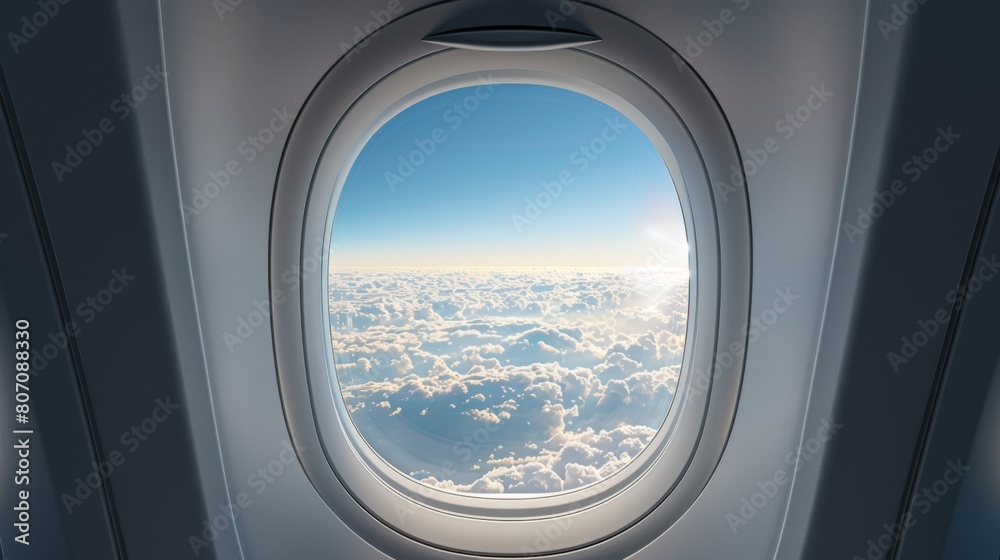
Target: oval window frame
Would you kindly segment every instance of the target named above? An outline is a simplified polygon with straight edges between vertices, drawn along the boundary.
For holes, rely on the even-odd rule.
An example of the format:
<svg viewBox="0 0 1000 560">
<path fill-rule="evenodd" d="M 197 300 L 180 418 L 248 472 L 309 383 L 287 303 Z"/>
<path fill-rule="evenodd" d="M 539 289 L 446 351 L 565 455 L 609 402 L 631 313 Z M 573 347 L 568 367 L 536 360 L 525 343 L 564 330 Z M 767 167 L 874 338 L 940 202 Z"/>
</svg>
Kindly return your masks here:
<svg viewBox="0 0 1000 560">
<path fill-rule="evenodd" d="M 734 418 L 742 372 L 742 360 L 722 370 L 715 369 L 716 350 L 746 343 L 751 267 L 749 212 L 745 188 L 727 184 L 732 169 L 743 170 L 727 121 L 706 86 L 676 53 L 648 32 L 609 12 L 584 5 L 576 7 L 600 42 L 535 52 L 466 50 L 423 41 L 451 13 L 446 3 L 414 12 L 384 27 L 364 48 L 364 65 L 344 56 L 322 79 L 298 115 L 285 148 L 277 180 L 271 227 L 270 276 L 272 291 L 284 286 L 287 270 L 305 270 L 317 238 L 322 247 L 321 274 L 301 274 L 288 303 L 272 306 L 272 322 L 279 387 L 289 431 L 306 474 L 325 501 L 355 532 L 391 556 L 422 559 L 548 555 L 573 551 L 573 558 L 624 557 L 652 541 L 682 515 L 705 486 L 722 454 Z M 638 124 L 662 154 L 677 187 L 693 253 L 686 344 L 679 383 L 665 423 L 647 449 L 621 471 L 590 487 L 546 496 L 480 496 L 439 491 L 379 467 L 347 415 L 333 367 L 328 304 L 316 298 L 326 295 L 329 246 L 335 200 L 356 156 L 372 133 L 405 107 L 437 93 L 472 84 L 492 72 L 494 82 L 519 81 L 573 89 L 610 105 Z"/>
<path fill-rule="evenodd" d="M 410 497 L 421 496 L 426 505 L 466 515 L 500 518 L 509 516 L 522 517 L 546 517 L 560 514 L 572 506 L 586 501 L 581 495 L 599 502 L 634 482 L 642 476 L 671 437 L 674 422 L 681 412 L 675 405 L 685 380 L 681 377 L 664 419 L 654 439 L 630 462 L 601 481 L 575 489 L 548 494 L 542 501 L 519 494 L 477 495 L 466 493 L 457 494 L 441 490 L 427 492 L 428 486 L 417 483 L 379 455 L 359 432 L 353 422 L 345 422 L 344 430 L 352 441 L 359 458 L 389 486 Z M 544 72 L 532 71 L 493 70 L 488 74 L 490 82 L 480 72 L 452 75 L 403 96 L 379 115 L 356 140 L 340 164 L 335 157 L 320 163 L 316 175 L 318 181 L 336 175 L 324 240 L 331 239 L 333 231 L 333 219 L 339 196 L 357 158 L 372 137 L 391 120 L 414 105 L 440 94 L 468 87 L 487 88 L 492 84 L 525 84 L 558 87 L 586 95 L 622 113 L 641 129 L 660 154 L 675 186 L 680 181 L 678 164 L 667 142 L 637 108 L 629 106 L 609 90 L 597 91 L 590 82 L 565 76 L 554 77 Z M 427 69 L 418 63 L 411 68 L 377 85 L 391 92 L 400 84 L 413 83 L 412 72 L 426 76 Z M 342 388 L 335 377 L 331 385 L 338 417 L 351 419 L 341 394 Z M 470 60 L 461 62 L 447 56 L 434 64 L 449 68 L 448 74 L 469 64 Z M 351 111 L 363 119 L 374 112 L 364 105 L 370 100 L 363 96 Z M 696 301 L 695 278 L 688 280 L 689 301 Z M 336 359 L 332 352 L 327 354 L 327 368 L 335 368 Z M 689 222 L 685 220 L 686 243 L 690 244 L 692 233 Z M 696 255 L 692 253 L 689 264 L 692 271 L 697 271 Z M 330 252 L 326 252 L 321 270 L 328 270 Z M 691 332 L 694 321 L 689 319 L 684 326 L 686 334 Z M 683 214 L 687 215 L 682 196 L 676 191 Z M 469 58 L 467 51 L 450 51 L 462 58 Z M 497 499 L 510 501 L 517 500 L 519 504 L 496 504 Z M 526 506 L 530 501 L 545 502 L 546 506 Z M 687 311 L 689 318 L 693 316 L 693 304 L 689 304 Z M 474 55 L 475 62 L 483 59 L 478 55 Z M 380 99 L 371 105 L 380 106 Z"/>
</svg>

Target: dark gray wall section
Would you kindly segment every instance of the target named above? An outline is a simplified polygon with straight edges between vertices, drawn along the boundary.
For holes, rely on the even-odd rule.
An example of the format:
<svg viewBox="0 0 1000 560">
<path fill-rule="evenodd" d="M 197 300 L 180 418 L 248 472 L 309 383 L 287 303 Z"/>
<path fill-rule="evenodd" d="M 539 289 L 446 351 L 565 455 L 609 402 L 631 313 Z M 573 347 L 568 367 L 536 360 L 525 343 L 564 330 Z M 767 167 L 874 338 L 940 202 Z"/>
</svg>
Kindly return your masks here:
<svg viewBox="0 0 1000 560">
<path fill-rule="evenodd" d="M 906 560 L 957 558 L 993 560 L 1000 554 L 1000 536 L 995 529 L 1000 516 L 1000 380 L 997 374 L 1000 363 L 1000 346 L 996 343 L 1000 329 L 1000 273 L 996 270 L 1000 257 L 1000 204 L 994 182 L 990 212 L 977 247 L 972 256 L 973 265 L 959 314 L 954 340 L 947 357 L 941 388 L 929 428 L 929 434 L 912 491 L 916 495 L 908 506 L 910 528 L 905 532 L 900 557 Z"/>
<path fill-rule="evenodd" d="M 83 325 L 76 339 L 104 459 L 119 450 L 126 458 L 109 480 L 124 545 L 123 558 L 176 560 L 193 556 L 188 536 L 203 536 L 204 522 L 228 503 L 212 415 L 185 246 L 172 153 L 165 85 L 156 68 L 162 66 L 157 1 L 122 2 L 97 1 L 65 3 L 16 54 L 10 44 L 0 45 L 0 55 L 45 213 L 71 317 Z M 0 13 L 3 31 L 20 29 L 20 17 L 31 17 L 41 9 L 36 1 L 3 2 Z M 239 558 L 234 532 L 230 526 L 209 548 L 200 550 L 200 558 Z M 96 298 L 116 275 L 129 275 L 128 285 L 108 302 L 88 309 L 88 298 Z M 57 177 L 52 162 L 75 163 L 72 171 Z M 67 145 L 90 154 L 67 162 Z M 168 415 L 154 411 L 168 401 L 181 406 Z M 81 548 L 79 553 L 88 559 L 108 557 L 96 550 Z M 136 426 L 153 432 L 136 436 L 126 435 Z M 122 95 L 137 94 L 127 112 Z M 91 136 L 93 147 L 77 147 Z M 87 476 L 85 468 L 73 476 Z"/>
<path fill-rule="evenodd" d="M 842 235 L 837 257 L 839 264 L 862 258 L 856 300 L 844 300 L 845 284 L 831 286 L 831 307 L 849 308 L 850 333 L 843 354 L 835 416 L 848 428 L 829 444 L 804 554 L 805 558 L 865 558 L 870 540 L 877 541 L 898 520 L 909 493 L 908 481 L 919 447 L 923 423 L 933 397 L 939 361 L 947 340 L 944 326 L 897 372 L 889 365 L 888 352 L 901 353 L 902 337 L 911 338 L 918 329 L 918 321 L 933 318 L 938 309 L 952 310 L 946 295 L 959 284 L 970 251 L 997 149 L 1000 112 L 994 93 L 1000 84 L 1000 68 L 995 63 L 1000 43 L 991 23 L 1000 17 L 1000 5 L 968 4 L 929 1 L 886 41 L 883 22 L 893 22 L 891 2 L 874 2 L 871 7 L 857 128 L 842 223 L 857 224 L 859 206 L 869 208 L 872 190 L 885 191 L 898 179 L 908 187 L 855 244 Z M 902 165 L 933 145 L 939 127 L 962 135 L 916 182 Z M 888 54 L 894 41 L 902 41 L 901 78 L 895 83 L 887 79 L 895 62 Z M 943 532 L 946 528 L 923 519 L 917 530 Z M 903 558 L 939 558 L 933 554 L 910 550 Z"/>
<path fill-rule="evenodd" d="M 0 276 L 0 368 L 0 410 L 4 412 L 0 440 L 3 467 L 0 540 L 6 558 L 50 560 L 98 558 L 117 558 L 115 537 L 101 481 L 81 489 L 79 495 L 83 499 L 67 508 L 60 497 L 65 492 L 76 496 L 77 477 L 85 479 L 97 457 L 73 359 L 73 328 L 69 327 L 58 300 L 35 212 L 5 112 L 0 108 Z M 29 322 L 28 338 L 30 359 L 28 424 L 15 423 L 15 323 L 23 319 Z M 21 500 L 14 496 L 24 489 L 28 490 L 30 529 L 27 546 L 15 542 L 15 507 Z M 13 447 L 26 437 L 30 439 L 30 472 L 28 485 L 15 484 L 14 474 L 19 458 Z M 33 434 L 17 435 L 11 431 L 30 429 Z"/>
</svg>

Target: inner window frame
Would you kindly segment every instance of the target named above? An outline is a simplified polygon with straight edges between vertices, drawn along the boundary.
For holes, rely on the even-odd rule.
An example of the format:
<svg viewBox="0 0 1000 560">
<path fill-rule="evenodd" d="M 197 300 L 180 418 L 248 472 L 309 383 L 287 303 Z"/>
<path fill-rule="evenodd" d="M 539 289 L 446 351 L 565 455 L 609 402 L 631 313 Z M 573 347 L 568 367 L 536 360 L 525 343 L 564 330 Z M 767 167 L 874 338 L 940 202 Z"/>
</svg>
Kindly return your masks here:
<svg viewBox="0 0 1000 560">
<path fill-rule="evenodd" d="M 471 496 L 477 498 L 471 505 L 439 499 L 439 507 L 470 506 L 478 509 L 480 516 L 495 513 L 497 506 L 481 507 L 481 500 L 527 500 L 532 497 L 549 498 L 571 494 L 575 494 L 559 501 L 551 500 L 561 511 L 596 495 L 610 493 L 595 491 L 595 486 L 622 489 L 644 474 L 650 463 L 656 461 L 656 453 L 650 449 L 653 443 L 670 438 L 669 433 L 661 437 L 660 433 L 668 430 L 678 414 L 674 412 L 683 379 L 683 363 L 692 323 L 697 264 L 691 229 L 678 184 L 680 170 L 666 140 L 651 123 L 647 122 L 639 128 L 662 158 L 671 182 L 671 196 L 678 199 L 685 232 L 684 242 L 690 249 L 687 265 L 690 273 L 686 280 L 688 297 L 684 327 L 685 344 L 681 354 L 682 360 L 678 382 L 661 424 L 655 428 L 657 433 L 653 440 L 625 465 L 597 482 L 571 489 L 537 495 L 512 493 L 480 494 L 437 489 L 416 481 L 418 485 L 434 490 L 435 498 L 441 493 L 451 496 Z M 422 90 L 402 97 L 391 107 L 387 107 L 356 141 L 338 176 L 330 206 L 324 250 L 325 259 L 321 271 L 325 274 L 330 272 L 331 243 L 335 227 L 334 220 L 339 203 L 338 199 L 359 157 L 370 141 L 382 128 L 412 107 L 437 95 L 471 87 L 476 89 L 493 85 L 535 85 L 562 89 L 587 96 L 617 111 L 629 104 L 609 90 L 593 89 L 593 84 L 574 80 L 574 87 L 589 87 L 603 98 L 566 87 L 566 77 L 546 75 L 542 72 L 507 71 L 491 72 L 492 81 L 486 83 L 480 73 L 457 75 L 429 85 Z M 361 433 L 346 405 L 338 375 L 336 353 L 331 351 L 327 356 L 338 412 L 350 422 L 345 427 L 359 453 L 376 476 L 389 476 L 387 483 L 408 496 L 419 494 L 415 480 L 382 456 Z M 627 472 L 628 476 L 613 483 L 605 482 Z M 637 115 L 641 114 L 638 108 L 628 106 L 629 111 Z M 330 294 L 330 285 L 327 281 L 323 293 Z M 328 330 L 328 338 L 332 336 L 331 326 Z M 432 498 L 423 492 L 423 498 Z"/>
</svg>

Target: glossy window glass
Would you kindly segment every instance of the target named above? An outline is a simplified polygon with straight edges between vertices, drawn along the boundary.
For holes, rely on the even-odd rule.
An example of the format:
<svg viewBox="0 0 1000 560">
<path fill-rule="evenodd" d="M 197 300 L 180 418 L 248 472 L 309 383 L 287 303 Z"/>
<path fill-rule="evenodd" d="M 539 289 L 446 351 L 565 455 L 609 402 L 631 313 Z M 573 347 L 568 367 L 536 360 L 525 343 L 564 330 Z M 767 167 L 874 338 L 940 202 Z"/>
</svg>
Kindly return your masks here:
<svg viewBox="0 0 1000 560">
<path fill-rule="evenodd" d="M 548 86 L 517 84 L 487 84 L 440 93 L 404 109 L 373 134 L 351 167 L 333 213 L 328 292 L 335 373 L 350 419 L 371 450 L 399 472 L 438 489 L 471 494 L 549 494 L 579 488 L 607 478 L 638 456 L 664 422 L 677 386 L 687 329 L 690 256 L 684 221 L 674 184 L 660 154 L 640 129 L 612 107 L 584 94 Z"/>
</svg>

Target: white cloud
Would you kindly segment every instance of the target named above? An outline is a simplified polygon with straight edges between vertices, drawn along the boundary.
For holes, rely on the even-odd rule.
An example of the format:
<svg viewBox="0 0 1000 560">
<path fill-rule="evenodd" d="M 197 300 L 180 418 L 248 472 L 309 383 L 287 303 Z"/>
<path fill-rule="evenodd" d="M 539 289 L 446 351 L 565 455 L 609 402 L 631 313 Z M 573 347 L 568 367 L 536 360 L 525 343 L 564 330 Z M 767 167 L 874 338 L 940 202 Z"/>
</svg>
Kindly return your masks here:
<svg viewBox="0 0 1000 560">
<path fill-rule="evenodd" d="M 666 272 L 634 274 L 608 269 L 473 269 L 461 271 L 424 269 L 351 270 L 331 275 L 332 340 L 342 392 L 356 426 L 377 452 L 394 466 L 435 487 L 469 493 L 549 492 L 585 486 L 612 474 L 642 452 L 662 422 L 675 390 L 685 337 L 687 277 Z"/>
</svg>

